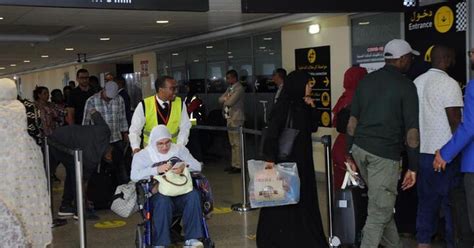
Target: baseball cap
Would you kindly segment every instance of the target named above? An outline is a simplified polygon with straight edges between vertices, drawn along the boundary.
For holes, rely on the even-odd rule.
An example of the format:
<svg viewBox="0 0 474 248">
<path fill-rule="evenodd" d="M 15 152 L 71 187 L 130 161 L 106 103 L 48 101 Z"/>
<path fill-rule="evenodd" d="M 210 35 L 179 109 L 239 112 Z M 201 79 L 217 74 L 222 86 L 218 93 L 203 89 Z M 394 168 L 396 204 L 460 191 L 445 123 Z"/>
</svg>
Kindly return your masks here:
<svg viewBox="0 0 474 248">
<path fill-rule="evenodd" d="M 393 39 L 386 44 L 384 50 L 384 58 L 387 59 L 397 59 L 403 56 L 404 55 L 411 53 L 417 56 L 421 54 L 417 51 L 412 49 L 412 48 L 409 43 L 404 40 L 400 39 Z"/>
<path fill-rule="evenodd" d="M 118 86 L 116 82 L 112 81 L 107 81 L 105 85 L 105 93 L 107 97 L 112 99 L 116 97 L 118 94 Z"/>
</svg>

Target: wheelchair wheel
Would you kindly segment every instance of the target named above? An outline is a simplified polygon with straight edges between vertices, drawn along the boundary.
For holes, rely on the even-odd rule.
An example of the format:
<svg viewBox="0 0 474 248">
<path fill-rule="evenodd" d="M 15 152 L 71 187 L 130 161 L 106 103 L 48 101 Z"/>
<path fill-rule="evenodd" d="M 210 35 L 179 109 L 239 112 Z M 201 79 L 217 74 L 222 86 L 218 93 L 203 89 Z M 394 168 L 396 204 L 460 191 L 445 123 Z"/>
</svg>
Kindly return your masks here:
<svg viewBox="0 0 474 248">
<path fill-rule="evenodd" d="M 136 232 L 135 233 L 136 237 L 135 238 L 135 242 L 136 248 L 145 248 L 145 246 L 143 240 L 143 229 L 142 227 L 138 225 L 136 228 Z"/>
</svg>

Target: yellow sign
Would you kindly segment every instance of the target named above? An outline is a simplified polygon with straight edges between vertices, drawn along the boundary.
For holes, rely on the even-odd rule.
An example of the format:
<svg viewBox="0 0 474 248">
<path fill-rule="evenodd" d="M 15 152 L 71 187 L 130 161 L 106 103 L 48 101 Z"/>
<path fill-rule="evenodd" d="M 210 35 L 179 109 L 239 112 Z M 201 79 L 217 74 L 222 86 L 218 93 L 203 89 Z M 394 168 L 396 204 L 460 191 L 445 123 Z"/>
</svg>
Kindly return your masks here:
<svg viewBox="0 0 474 248">
<path fill-rule="evenodd" d="M 308 82 L 312 88 L 313 86 L 314 88 L 315 83 L 316 85 L 316 81 L 313 76 L 312 78 L 311 76 L 311 80 L 310 78 Z"/>
<path fill-rule="evenodd" d="M 109 229 L 121 227 L 126 225 L 126 221 L 116 220 L 114 221 L 108 221 L 100 222 L 95 224 L 94 227 L 100 229 Z"/>
<path fill-rule="evenodd" d="M 311 64 L 315 62 L 316 60 L 316 51 L 314 49 L 310 49 L 308 52 L 307 57 L 310 64 L 311 62 Z"/>
<path fill-rule="evenodd" d="M 431 53 L 434 46 L 433 44 L 432 46 L 430 46 L 427 50 L 425 54 L 424 59 L 426 62 L 431 62 Z"/>
<path fill-rule="evenodd" d="M 454 23 L 454 14 L 451 8 L 447 6 L 443 6 L 438 9 L 435 14 L 434 21 L 434 25 L 437 31 L 441 33 L 445 33 L 449 31 L 453 25 Z"/>
<path fill-rule="evenodd" d="M 323 81 L 326 86 L 327 87 L 328 87 L 330 82 L 328 78 L 329 77 L 325 77 L 325 80 Z"/>
<path fill-rule="evenodd" d="M 328 125 L 329 127 L 330 122 L 331 118 L 330 120 L 330 115 L 329 113 L 325 111 L 325 113 L 324 111 L 321 115 L 321 121 L 322 125 L 327 127 Z"/>
<path fill-rule="evenodd" d="M 223 207 L 224 208 L 214 207 L 213 212 L 215 214 L 224 214 L 232 212 L 233 211 L 229 208 Z"/>
<path fill-rule="evenodd" d="M 323 92 L 321 95 L 321 102 L 324 107 L 328 107 L 330 103 L 330 96 L 328 92 Z"/>
</svg>

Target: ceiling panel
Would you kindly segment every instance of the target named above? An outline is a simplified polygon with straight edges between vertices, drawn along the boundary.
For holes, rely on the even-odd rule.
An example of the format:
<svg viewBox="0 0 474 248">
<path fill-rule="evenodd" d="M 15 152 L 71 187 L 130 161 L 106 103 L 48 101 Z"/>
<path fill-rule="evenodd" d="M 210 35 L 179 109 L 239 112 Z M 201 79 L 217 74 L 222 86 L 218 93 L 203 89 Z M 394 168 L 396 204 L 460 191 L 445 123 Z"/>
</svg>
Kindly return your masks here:
<svg viewBox="0 0 474 248">
<path fill-rule="evenodd" d="M 0 69 L 0 75 L 12 74 L 65 62 L 74 62 L 77 58 L 77 53 L 86 53 L 88 57 L 148 45 L 210 32 L 228 27 L 272 16 L 267 14 L 242 14 L 239 0 L 210 0 L 210 11 L 205 13 L 193 12 L 178 12 L 117 10 L 50 8 L 1 6 L 0 11 L 0 17 L 5 17 L 0 22 L 0 66 L 7 69 Z M 156 20 L 169 20 L 169 24 L 156 24 Z M 99 41 L 99 37 L 111 37 L 110 41 L 105 42 Z M 73 47 L 75 51 L 65 51 L 65 47 Z M 40 58 L 45 54 L 49 55 L 49 58 Z M 23 63 L 24 59 L 32 61 L 29 63 Z M 11 42 L 12 37 L 18 40 Z M 9 66 L 16 63 L 16 67 Z"/>
</svg>

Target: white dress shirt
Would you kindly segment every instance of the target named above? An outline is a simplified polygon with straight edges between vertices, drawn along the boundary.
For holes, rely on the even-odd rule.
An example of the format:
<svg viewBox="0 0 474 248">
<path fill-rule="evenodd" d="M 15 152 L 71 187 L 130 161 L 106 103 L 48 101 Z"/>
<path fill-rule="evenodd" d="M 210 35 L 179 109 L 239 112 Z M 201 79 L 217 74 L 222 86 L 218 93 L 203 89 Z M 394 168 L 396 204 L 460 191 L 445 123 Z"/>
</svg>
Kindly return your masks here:
<svg viewBox="0 0 474 248">
<path fill-rule="evenodd" d="M 146 121 L 145 115 L 143 109 L 142 102 L 140 102 L 135 109 L 134 113 L 132 117 L 131 124 L 129 131 L 129 136 L 130 144 L 132 149 L 140 148 L 141 138 L 142 131 Z M 189 135 L 190 129 L 192 125 L 189 119 L 186 106 L 183 101 L 182 107 L 181 120 L 180 120 L 178 137 L 177 138 L 177 143 L 184 146 L 187 144 Z M 164 108 L 164 101 L 155 96 L 155 97 L 162 108 Z M 169 101 L 166 102 L 169 104 Z"/>
</svg>

